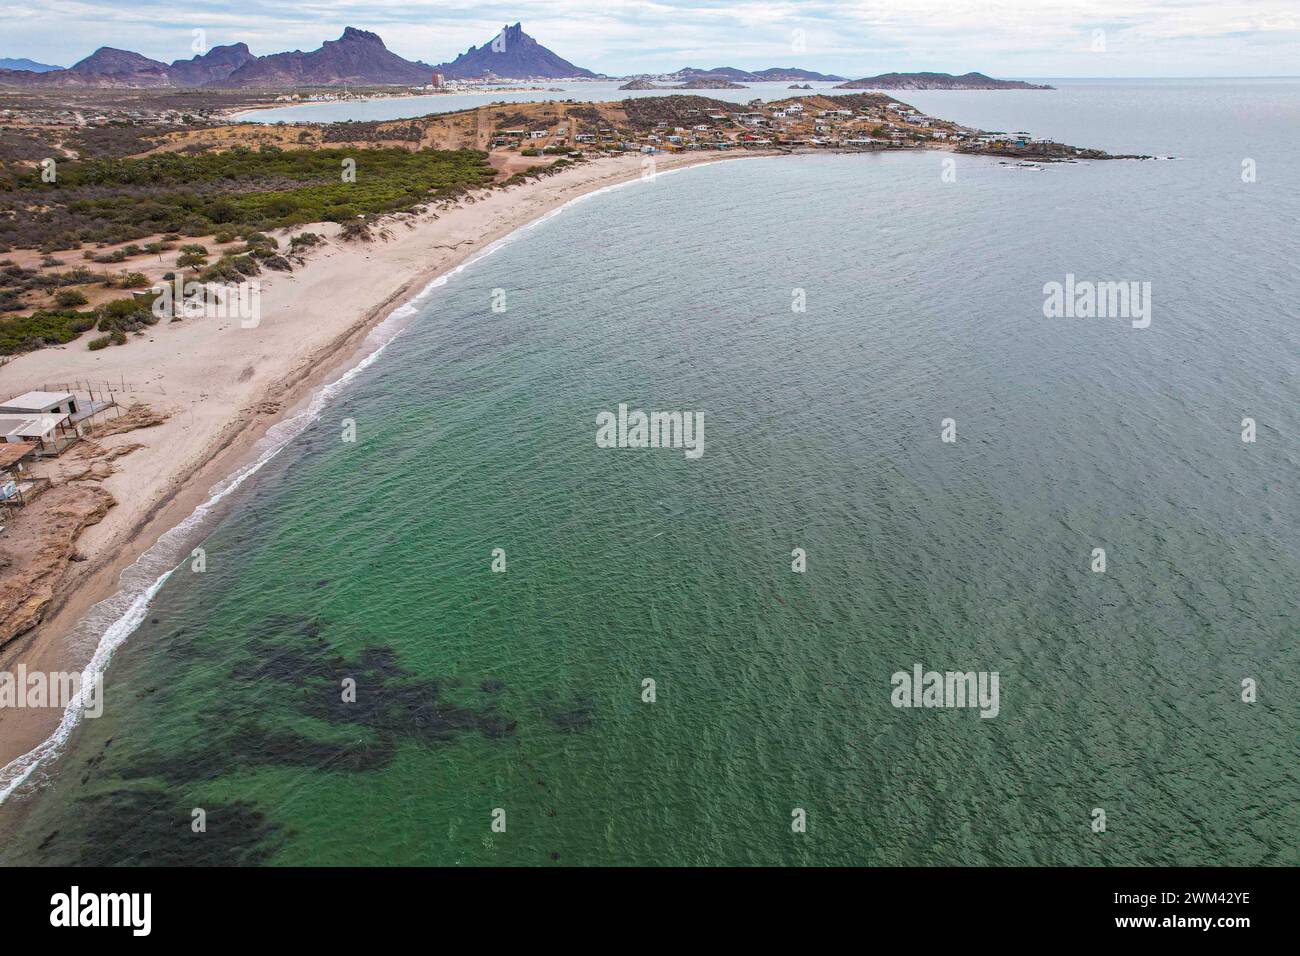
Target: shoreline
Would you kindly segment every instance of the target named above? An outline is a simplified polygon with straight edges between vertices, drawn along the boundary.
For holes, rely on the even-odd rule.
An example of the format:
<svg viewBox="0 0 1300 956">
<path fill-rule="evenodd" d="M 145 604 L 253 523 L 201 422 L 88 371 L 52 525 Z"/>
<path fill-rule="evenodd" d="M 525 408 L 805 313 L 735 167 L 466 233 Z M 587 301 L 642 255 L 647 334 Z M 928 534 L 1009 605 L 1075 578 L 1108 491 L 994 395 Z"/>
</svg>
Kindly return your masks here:
<svg viewBox="0 0 1300 956">
<path fill-rule="evenodd" d="M 458 95 L 487 95 L 495 93 L 524 93 L 553 92 L 549 87 L 526 88 L 509 88 L 482 90 L 441 89 L 416 92 L 386 93 L 345 99 L 325 100 L 302 100 L 295 102 L 270 102 L 260 105 L 219 111 L 213 114 L 214 118 L 222 122 L 239 123 L 261 123 L 265 125 L 264 121 L 242 118 L 259 112 L 340 102 L 365 103 L 417 98 Z M 289 125 L 305 124 L 310 125 L 320 124 L 320 120 L 284 120 L 278 121 Z M 524 102 L 548 102 L 544 101 L 519 101 Z M 490 105 L 491 101 L 479 105 Z"/>
<path fill-rule="evenodd" d="M 169 440 L 184 430 L 202 434 L 186 436 L 185 444 L 202 449 L 157 481 L 148 501 L 133 500 L 119 489 L 118 502 L 99 525 L 89 526 L 75 545 L 92 553 L 86 563 L 66 565 L 40 623 L 0 650 L 0 670 L 12 670 L 21 662 L 31 671 L 80 671 L 98 649 L 76 640 L 77 627 L 95 606 L 121 593 L 123 573 L 210 500 L 215 489 L 256 463 L 260 446 L 274 427 L 297 416 L 323 388 L 366 360 L 362 352 L 370 333 L 434 284 L 490 251 L 509 236 L 598 191 L 637 180 L 644 172 L 640 155 L 602 159 L 443 212 L 440 217 L 423 216 L 389 223 L 395 238 L 347 246 L 332 244 L 333 254 L 313 256 L 294 273 L 269 277 L 264 298 L 269 321 L 306 327 L 314 316 L 298 316 L 310 306 L 347 313 L 298 352 L 280 357 L 281 365 L 255 388 L 233 389 L 225 412 L 195 417 L 195 408 L 174 410 L 167 423 L 114 437 L 153 444 L 122 458 L 109 482 L 131 490 L 132 481 L 151 477 L 147 470 L 176 457 Z M 0 782 L 10 776 L 12 764 L 46 743 L 59 728 L 63 710 L 0 710 Z M 66 364 L 67 347 L 28 353 L 0 370 L 5 388 L 14 391 L 37 386 L 50 367 Z M 216 337 L 224 330 L 187 323 L 183 327 L 152 332 L 150 340 L 189 335 L 188 345 L 206 346 L 212 360 L 230 359 L 231 341 Z M 715 162 L 770 154 L 720 151 L 657 158 L 656 175 Z M 133 342 L 121 348 L 101 351 L 122 365 L 150 369 L 144 343 Z M 178 360 L 179 367 L 162 370 L 154 380 L 163 395 L 190 371 Z M 296 285 L 313 286 L 317 294 L 353 292 L 352 304 L 342 295 L 324 304 Z M 296 342 L 306 328 L 281 328 L 278 345 Z M 234 372 L 241 359 L 223 369 L 243 382 L 249 368 Z M 220 382 L 199 382 L 193 400 L 208 398 L 202 387 Z M 79 341 L 82 350 L 73 353 L 84 367 L 92 368 Z M 138 393 L 141 401 L 155 401 L 147 387 Z M 74 369 L 67 377 L 81 378 L 83 373 Z M 450 244 L 434 241 L 463 236 Z M 366 264 L 373 257 L 381 268 Z M 383 291 L 378 301 L 369 293 Z"/>
</svg>

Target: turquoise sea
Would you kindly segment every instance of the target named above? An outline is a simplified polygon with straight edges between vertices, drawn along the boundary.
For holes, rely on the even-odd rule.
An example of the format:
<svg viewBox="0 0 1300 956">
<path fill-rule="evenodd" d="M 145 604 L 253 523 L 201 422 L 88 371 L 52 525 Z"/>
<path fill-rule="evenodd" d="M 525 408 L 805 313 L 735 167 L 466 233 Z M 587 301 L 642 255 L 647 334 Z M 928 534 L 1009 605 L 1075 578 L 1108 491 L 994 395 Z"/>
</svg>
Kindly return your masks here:
<svg viewBox="0 0 1300 956">
<path fill-rule="evenodd" d="M 1050 94 L 913 93 L 907 101 L 944 118 L 1173 160 L 1052 165 L 1037 170 L 960 156 L 948 178 L 939 152 L 736 159 L 592 195 L 524 232 L 426 294 L 381 331 L 369 363 L 319 400 L 317 416 L 207 514 L 162 563 L 174 567 L 107 666 L 105 715 L 85 722 L 1 806 L 0 862 L 114 864 L 1293 864 L 1300 835 L 1298 380 L 1300 361 L 1300 80 L 1073 82 Z M 704 413 L 705 452 L 597 447 L 595 416 L 619 407 Z M 1151 283 L 1151 327 L 1120 318 L 1044 318 L 1044 285 L 1067 277 Z M 890 675 L 924 669 L 999 673 L 999 713 L 892 707 Z M 86 627 L 99 637 L 158 574 L 144 567 L 126 596 Z M 205 550 L 203 574 L 184 556 L 196 542 Z M 1106 572 L 1091 571 L 1093 548 L 1106 549 Z M 793 549 L 807 552 L 806 572 L 791 572 Z"/>
</svg>

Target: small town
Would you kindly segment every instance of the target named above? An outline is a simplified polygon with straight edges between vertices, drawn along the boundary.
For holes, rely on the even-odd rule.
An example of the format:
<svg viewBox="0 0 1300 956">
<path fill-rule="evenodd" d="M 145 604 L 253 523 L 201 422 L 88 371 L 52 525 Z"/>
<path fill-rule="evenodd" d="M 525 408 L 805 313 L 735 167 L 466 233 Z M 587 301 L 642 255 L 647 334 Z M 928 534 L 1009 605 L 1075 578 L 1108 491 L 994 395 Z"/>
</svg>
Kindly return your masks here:
<svg viewBox="0 0 1300 956">
<path fill-rule="evenodd" d="M 1056 161 L 1080 158 L 1108 158 L 1102 151 L 1072 147 L 1026 132 L 983 131 L 931 116 L 881 93 L 810 94 L 773 101 L 730 102 L 697 95 L 667 95 L 608 102 L 555 101 L 523 104 L 493 103 L 468 110 L 403 120 L 327 125 L 323 138 L 329 141 L 350 140 L 349 129 L 366 133 L 356 139 L 378 145 L 419 143 L 419 147 L 476 148 L 535 157 L 563 155 L 571 158 L 614 151 L 638 151 L 644 153 L 739 149 L 784 151 L 831 150 L 937 149 Z M 269 130 L 298 129 L 299 142 L 309 141 L 314 124 L 273 124 Z M 210 140 L 210 136 L 177 134 L 174 149 Z"/>
</svg>

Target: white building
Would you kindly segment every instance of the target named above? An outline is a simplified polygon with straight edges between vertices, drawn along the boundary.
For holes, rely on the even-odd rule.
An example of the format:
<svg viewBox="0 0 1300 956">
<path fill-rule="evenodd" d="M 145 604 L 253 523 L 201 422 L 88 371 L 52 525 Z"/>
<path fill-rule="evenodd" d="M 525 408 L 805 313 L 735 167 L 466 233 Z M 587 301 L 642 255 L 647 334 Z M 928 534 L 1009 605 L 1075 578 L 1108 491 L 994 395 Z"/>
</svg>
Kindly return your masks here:
<svg viewBox="0 0 1300 956">
<path fill-rule="evenodd" d="M 61 414 L 12 416 L 6 415 L 0 416 L 0 439 L 7 443 L 30 443 L 36 446 L 40 455 L 57 455 L 80 437 L 77 426 L 73 425 L 68 414 Z"/>
<path fill-rule="evenodd" d="M 72 393 L 62 392 L 31 391 L 15 397 L 0 404 L 0 414 L 11 413 L 40 415 L 41 414 L 73 414 L 78 411 L 76 400 Z"/>
<path fill-rule="evenodd" d="M 32 391 L 7 400 L 0 407 L 0 443 L 6 444 L 27 442 L 37 445 L 37 455 L 57 455 L 84 435 L 97 415 L 114 405 L 111 401 L 80 401 L 72 393 L 62 392 Z"/>
</svg>

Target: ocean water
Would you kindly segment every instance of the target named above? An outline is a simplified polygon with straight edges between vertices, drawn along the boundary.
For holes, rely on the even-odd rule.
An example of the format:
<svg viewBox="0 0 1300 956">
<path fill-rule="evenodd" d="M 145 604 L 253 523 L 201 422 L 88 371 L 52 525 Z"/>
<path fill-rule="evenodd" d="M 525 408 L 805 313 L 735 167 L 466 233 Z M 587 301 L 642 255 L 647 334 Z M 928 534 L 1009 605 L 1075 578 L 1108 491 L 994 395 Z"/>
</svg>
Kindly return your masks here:
<svg viewBox="0 0 1300 956">
<path fill-rule="evenodd" d="M 495 102 L 510 103 L 545 102 L 570 99 L 582 102 L 601 102 L 672 94 L 679 91 L 635 91 L 619 90 L 624 81 L 577 81 L 550 83 L 541 89 L 522 91 L 490 90 L 485 92 L 453 93 L 354 101 L 308 103 L 250 111 L 239 115 L 237 119 L 254 123 L 364 121 L 388 120 L 463 110 Z M 701 91 L 700 95 L 728 102 L 748 102 L 753 99 L 773 100 L 831 91 L 836 84 L 827 82 L 811 83 L 813 91 L 799 91 L 788 89 L 794 81 L 746 84 L 742 89 Z"/>
<path fill-rule="evenodd" d="M 1297 596 L 1300 592 L 1297 425 L 1300 81 L 1085 83 L 1052 101 L 958 93 L 941 116 L 1177 160 L 1053 165 L 1037 170 L 959 156 L 951 182 L 938 152 L 741 159 L 675 173 L 591 196 L 527 231 L 428 293 L 392 327 L 384 350 L 320 404 L 320 414 L 225 499 L 203 526 L 204 573 L 180 562 L 108 666 L 105 716 L 87 722 L 7 800 L 3 863 L 518 864 L 1293 864 L 1300 834 Z M 619 407 L 704 413 L 704 453 L 597 447 L 596 416 Z M 891 674 L 923 669 L 998 672 L 999 713 L 891 706 Z M 1151 320 L 1043 317 L 1044 284 L 1078 280 L 1151 282 Z M 792 549 L 806 550 L 807 572 L 791 572 Z M 1089 570 L 1095 547 L 1107 552 L 1105 573 Z M 1257 422 L 1257 441 L 1241 441 L 1244 417 Z M 1242 702 L 1242 680 L 1255 681 L 1259 699 Z"/>
</svg>

